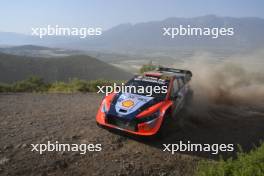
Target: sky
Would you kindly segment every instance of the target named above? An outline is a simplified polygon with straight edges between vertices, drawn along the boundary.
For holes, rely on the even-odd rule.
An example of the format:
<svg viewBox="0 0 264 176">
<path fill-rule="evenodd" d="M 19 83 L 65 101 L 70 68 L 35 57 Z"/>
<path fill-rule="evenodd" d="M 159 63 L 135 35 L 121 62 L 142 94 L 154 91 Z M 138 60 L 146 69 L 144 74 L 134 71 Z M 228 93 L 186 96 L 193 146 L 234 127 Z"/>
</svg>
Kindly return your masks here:
<svg viewBox="0 0 264 176">
<path fill-rule="evenodd" d="M 134 24 L 140 22 L 154 21 L 161 20 L 171 17 L 193 17 L 211 14 L 220 16 L 241 17 L 257 17 L 264 18 L 264 0 L 42 0 L 1 0 L 0 5 L 0 31 L 24 33 L 28 34 L 32 31 L 31 28 L 40 27 L 45 27 L 48 25 L 57 25 L 65 27 L 101 27 L 106 30 L 116 25 L 124 23 L 130 23 Z"/>
</svg>

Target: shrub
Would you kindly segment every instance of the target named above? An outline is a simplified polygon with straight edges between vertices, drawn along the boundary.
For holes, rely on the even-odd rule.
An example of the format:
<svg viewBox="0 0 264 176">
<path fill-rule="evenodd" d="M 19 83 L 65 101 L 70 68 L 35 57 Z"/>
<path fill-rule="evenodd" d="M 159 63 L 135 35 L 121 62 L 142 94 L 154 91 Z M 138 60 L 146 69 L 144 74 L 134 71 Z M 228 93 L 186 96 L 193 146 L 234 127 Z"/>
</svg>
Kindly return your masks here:
<svg viewBox="0 0 264 176">
<path fill-rule="evenodd" d="M 85 81 L 87 80 L 82 80 L 75 78 L 71 79 L 70 78 L 68 82 L 58 81 L 57 81 L 53 83 L 45 83 L 42 78 L 36 77 L 37 76 L 32 76 L 25 80 L 19 81 L 12 84 L 0 84 L 0 92 L 47 92 L 45 91 L 52 92 L 61 92 L 65 93 L 80 92 L 96 92 L 99 90 L 97 86 L 111 86 L 115 84 L 113 83 L 120 84 L 125 81 L 123 81 L 117 80 L 119 81 L 109 80 L 102 80 L 104 79 Z"/>
<path fill-rule="evenodd" d="M 12 92 L 12 86 L 8 84 L 0 83 L 0 92 Z"/>
<path fill-rule="evenodd" d="M 203 161 L 198 165 L 197 176 L 263 176 L 264 174 L 264 142 L 260 147 L 253 150 L 247 154 L 240 151 L 237 155 L 237 159 L 233 159 L 231 158 L 225 161 L 222 159 L 218 162 L 214 163 L 206 161 Z"/>
<path fill-rule="evenodd" d="M 67 93 L 74 92 L 91 92 L 90 86 L 88 81 L 82 80 L 75 78 L 73 79 L 69 79 L 69 81 L 67 82 L 57 81 L 51 84 L 49 88 L 49 91 L 52 92 L 63 92 Z"/>
<path fill-rule="evenodd" d="M 32 76 L 28 78 L 28 79 L 20 81 L 17 82 L 12 85 L 11 86 L 12 91 L 17 92 L 38 92 L 47 91 L 48 87 L 48 86 L 43 80 L 43 79 L 36 76 Z"/>
<path fill-rule="evenodd" d="M 122 80 L 117 81 L 109 80 L 104 80 L 100 79 L 98 80 L 93 80 L 88 82 L 88 90 L 91 92 L 97 92 L 98 90 L 97 86 L 101 86 L 99 87 L 106 86 L 113 86 L 115 82 L 118 86 L 119 85 L 123 84 L 121 83 L 126 81 L 121 81 Z"/>
</svg>

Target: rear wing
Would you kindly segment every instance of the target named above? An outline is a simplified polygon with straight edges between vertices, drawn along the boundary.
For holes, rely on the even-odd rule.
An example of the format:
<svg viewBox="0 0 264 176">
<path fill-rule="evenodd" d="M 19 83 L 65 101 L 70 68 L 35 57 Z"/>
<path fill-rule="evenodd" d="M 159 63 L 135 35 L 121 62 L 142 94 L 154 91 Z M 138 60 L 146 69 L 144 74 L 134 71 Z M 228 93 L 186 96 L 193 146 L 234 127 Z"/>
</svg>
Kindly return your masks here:
<svg viewBox="0 0 264 176">
<path fill-rule="evenodd" d="M 164 72 L 170 72 L 183 75 L 185 77 L 187 81 L 190 81 L 192 76 L 192 72 L 188 70 L 177 69 L 173 68 L 162 67 L 158 67 L 157 71 Z"/>
</svg>

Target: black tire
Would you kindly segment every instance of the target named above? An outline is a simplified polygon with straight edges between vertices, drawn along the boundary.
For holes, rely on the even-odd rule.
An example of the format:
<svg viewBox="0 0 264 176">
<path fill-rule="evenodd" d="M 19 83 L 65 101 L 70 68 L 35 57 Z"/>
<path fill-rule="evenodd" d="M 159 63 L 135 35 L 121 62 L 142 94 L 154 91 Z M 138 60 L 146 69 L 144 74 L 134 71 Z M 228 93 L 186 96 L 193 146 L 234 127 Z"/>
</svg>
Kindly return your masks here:
<svg viewBox="0 0 264 176">
<path fill-rule="evenodd" d="M 171 115 L 170 117 L 169 113 L 165 113 L 162 123 L 159 130 L 153 137 L 158 140 L 160 140 L 164 139 L 167 135 L 167 133 L 168 125 L 171 119 Z"/>
</svg>

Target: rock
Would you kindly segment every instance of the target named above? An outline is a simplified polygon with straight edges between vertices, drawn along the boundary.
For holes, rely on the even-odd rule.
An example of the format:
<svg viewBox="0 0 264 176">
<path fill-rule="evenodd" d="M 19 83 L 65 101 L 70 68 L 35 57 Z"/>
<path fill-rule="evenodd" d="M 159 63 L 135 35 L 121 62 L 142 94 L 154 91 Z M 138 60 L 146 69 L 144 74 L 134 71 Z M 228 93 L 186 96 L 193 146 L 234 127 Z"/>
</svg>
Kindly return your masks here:
<svg viewBox="0 0 264 176">
<path fill-rule="evenodd" d="M 78 152 L 74 152 L 70 155 L 73 156 L 79 156 L 81 154 Z"/>
<path fill-rule="evenodd" d="M 79 142 L 82 144 L 88 144 L 90 142 L 88 140 L 84 139 L 83 139 Z"/>
<path fill-rule="evenodd" d="M 65 155 L 67 153 L 64 151 L 59 152 L 60 155 Z"/>
<path fill-rule="evenodd" d="M 86 130 L 82 130 L 84 129 L 80 130 L 80 132 L 78 133 L 83 134 L 81 135 L 87 134 Z"/>
<path fill-rule="evenodd" d="M 27 144 L 23 143 L 25 144 L 22 144 L 21 148 L 26 148 L 27 146 Z"/>
<path fill-rule="evenodd" d="M 167 176 L 168 174 L 169 173 L 163 171 L 158 174 L 160 176 Z"/>
<path fill-rule="evenodd" d="M 4 157 L 0 159 L 0 165 L 3 165 L 9 162 L 11 160 L 9 158 L 5 157 Z"/>
<path fill-rule="evenodd" d="M 4 146 L 4 150 L 7 150 L 13 148 L 13 145 L 12 144 Z"/>
<path fill-rule="evenodd" d="M 68 164 L 63 160 L 58 160 L 53 163 L 55 164 L 57 168 L 63 169 L 68 167 Z"/>
<path fill-rule="evenodd" d="M 54 161 L 50 166 L 51 171 L 52 170 L 59 169 L 64 169 L 68 167 L 68 164 L 63 160 L 58 160 Z"/>
<path fill-rule="evenodd" d="M 174 170 L 169 174 L 172 175 L 180 175 L 180 172 L 178 170 Z"/>
<path fill-rule="evenodd" d="M 72 135 L 71 138 L 72 139 L 77 139 L 81 136 L 76 135 Z"/>
<path fill-rule="evenodd" d="M 38 175 L 40 176 L 47 176 L 47 173 L 45 172 L 43 172 Z"/>
<path fill-rule="evenodd" d="M 123 144 L 122 143 L 118 143 L 117 146 L 117 148 L 119 148 L 123 147 Z"/>
<path fill-rule="evenodd" d="M 116 159 L 112 160 L 117 163 L 121 161 L 117 159 Z"/>
<path fill-rule="evenodd" d="M 15 149 L 24 148 L 28 145 L 26 144 L 19 143 L 19 144 L 15 146 Z"/>
<path fill-rule="evenodd" d="M 16 149 L 18 149 L 23 145 L 20 143 L 16 145 L 15 148 Z"/>
<path fill-rule="evenodd" d="M 44 136 L 40 141 L 40 143 L 43 143 L 49 140 L 50 139 L 49 136 Z"/>
</svg>

